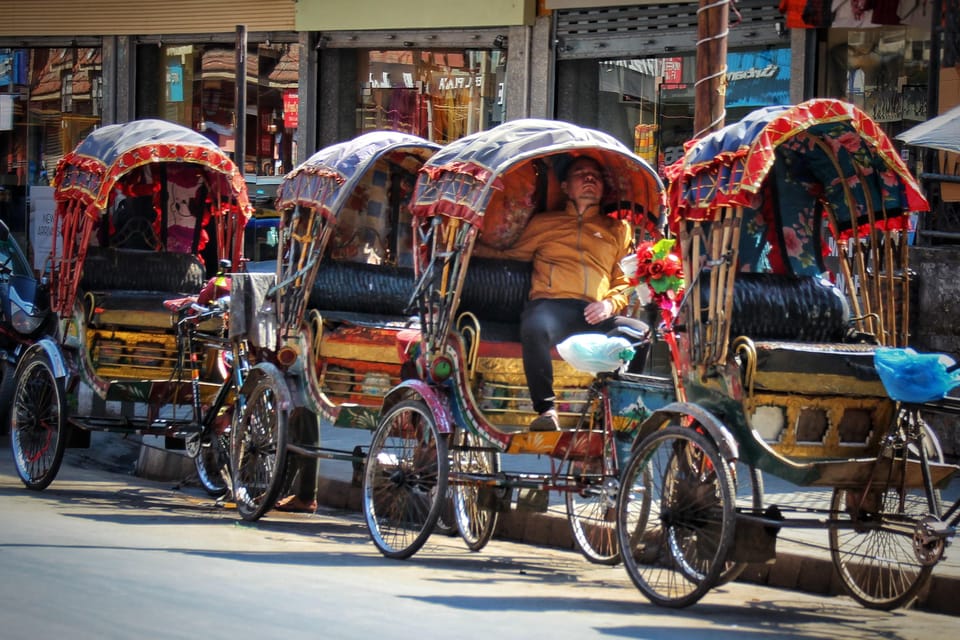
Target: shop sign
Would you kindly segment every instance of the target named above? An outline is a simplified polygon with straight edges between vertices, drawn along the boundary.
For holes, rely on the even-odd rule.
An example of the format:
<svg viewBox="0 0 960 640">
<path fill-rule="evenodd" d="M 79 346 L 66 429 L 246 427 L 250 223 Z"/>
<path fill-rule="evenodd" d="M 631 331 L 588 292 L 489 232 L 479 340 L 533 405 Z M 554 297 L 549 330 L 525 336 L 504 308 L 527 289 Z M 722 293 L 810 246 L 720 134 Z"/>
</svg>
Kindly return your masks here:
<svg viewBox="0 0 960 640">
<path fill-rule="evenodd" d="M 771 50 L 751 52 L 731 52 L 728 56 L 726 103 L 727 108 L 744 107 L 759 107 L 790 104 L 789 90 L 790 78 L 790 48 L 781 48 Z"/>
<path fill-rule="evenodd" d="M 283 95 L 283 121 L 285 129 L 296 129 L 298 126 L 299 102 L 299 95 L 297 89 L 285 89 Z"/>
</svg>

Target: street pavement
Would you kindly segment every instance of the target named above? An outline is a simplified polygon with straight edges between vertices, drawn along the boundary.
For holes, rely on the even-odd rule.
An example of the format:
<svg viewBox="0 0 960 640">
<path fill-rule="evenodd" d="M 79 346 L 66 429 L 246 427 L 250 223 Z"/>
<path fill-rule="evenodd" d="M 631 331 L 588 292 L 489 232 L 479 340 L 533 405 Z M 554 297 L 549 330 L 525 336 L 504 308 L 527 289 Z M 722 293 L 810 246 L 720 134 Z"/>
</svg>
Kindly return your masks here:
<svg viewBox="0 0 960 640">
<path fill-rule="evenodd" d="M 783 528 L 778 536 L 775 562 L 771 564 L 751 564 L 738 580 L 761 585 L 823 595 L 837 595 L 845 593 L 830 560 L 827 531 L 821 528 Z M 113 434 L 94 433 L 93 447 L 83 450 L 68 450 L 68 462 L 80 466 L 94 466 L 155 479 L 172 480 L 176 484 L 190 484 L 193 466 L 179 453 L 165 451 L 155 443 L 151 446 L 141 446 L 136 439 L 123 439 Z M 502 515 L 497 537 L 506 540 L 565 549 L 575 549 L 562 502 L 554 497 L 545 512 L 534 512 L 516 509 Z M 914 605 L 918 610 L 958 616 L 960 609 L 960 548 L 955 545 L 947 548 L 944 559 L 934 568 L 932 582 Z M 357 512 L 361 510 L 361 489 L 353 480 L 354 470 L 350 462 L 341 460 L 320 460 L 319 503 L 325 507 Z M 806 508 L 825 508 L 829 503 L 831 490 L 798 487 L 765 473 L 764 478 L 764 504 Z M 320 433 L 325 447 L 344 451 L 369 443 L 370 432 L 325 426 Z M 534 471 L 549 468 L 549 459 L 532 456 L 504 456 L 501 461 L 506 471 Z M 960 498 L 960 477 L 956 477 L 943 492 L 944 504 Z"/>
</svg>

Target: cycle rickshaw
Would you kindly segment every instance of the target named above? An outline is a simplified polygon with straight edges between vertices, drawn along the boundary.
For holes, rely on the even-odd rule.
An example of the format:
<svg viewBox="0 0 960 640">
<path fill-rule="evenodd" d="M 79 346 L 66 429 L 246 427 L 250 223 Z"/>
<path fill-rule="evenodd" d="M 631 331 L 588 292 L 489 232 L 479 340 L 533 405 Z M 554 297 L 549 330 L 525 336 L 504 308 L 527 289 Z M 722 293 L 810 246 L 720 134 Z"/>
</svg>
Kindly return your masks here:
<svg viewBox="0 0 960 640">
<path fill-rule="evenodd" d="M 259 300 L 270 337 L 257 348 L 257 361 L 247 380 L 248 411 L 233 433 L 234 490 L 240 516 L 254 521 L 273 508 L 284 485 L 290 455 L 306 459 L 335 459 L 362 465 L 364 452 L 320 446 L 318 419 L 336 427 L 370 429 L 376 425 L 382 394 L 401 379 L 401 355 L 395 347 L 398 333 L 413 324 L 407 309 L 413 282 L 409 201 L 417 171 L 440 147 L 435 143 L 404 133 L 376 131 L 322 149 L 284 177 L 277 190 L 276 209 L 280 214 L 278 258 L 274 277 Z"/>
<path fill-rule="evenodd" d="M 240 265 L 244 225 L 251 212 L 243 177 L 230 158 L 204 136 L 174 123 L 158 120 L 143 120 L 97 128 L 59 162 L 55 179 L 54 235 L 45 278 L 55 322 L 52 330 L 22 352 L 19 358 L 11 412 L 11 444 L 17 471 L 26 487 L 39 490 L 48 486 L 59 470 L 66 447 L 89 447 L 91 430 L 163 436 L 195 457 L 200 482 L 213 496 L 225 493 L 228 484 L 226 440 L 231 421 L 240 345 L 226 336 L 224 322 L 225 306 L 206 305 L 192 322 L 181 322 L 164 302 L 198 294 L 226 263 Z M 87 384 L 104 400 L 126 400 L 147 405 L 145 417 L 79 415 L 74 397 L 80 384 Z M 182 407 L 177 414 L 163 411 Z"/>
<path fill-rule="evenodd" d="M 519 318 L 530 288 L 530 263 L 473 256 L 476 241 L 501 249 L 515 241 L 531 216 L 560 207 L 562 196 L 556 176 L 556 165 L 583 155 L 594 157 L 606 169 L 608 198 L 602 206 L 607 215 L 629 218 L 641 235 L 655 229 L 661 209 L 662 185 L 654 170 L 610 135 L 563 122 L 524 118 L 452 142 L 436 153 L 421 169 L 412 201 L 415 281 L 410 302 L 419 319 L 419 329 L 402 335 L 407 377 L 386 393 L 364 466 L 362 507 L 373 542 L 386 557 L 407 558 L 420 549 L 450 505 L 460 534 L 470 550 L 481 550 L 494 533 L 500 512 L 512 508 L 515 491 L 557 492 L 564 497 L 575 543 L 591 562 L 614 564 L 618 561 L 614 511 L 621 458 L 630 449 L 633 428 L 652 411 L 675 399 L 670 371 L 609 373 L 598 376 L 578 370 L 554 355 L 555 380 L 562 431 L 532 432 L 526 427 L 537 415 L 531 407 L 520 357 Z M 501 468 L 501 455 L 527 455 L 550 459 L 550 471 L 508 471 Z M 644 334 L 621 338 L 631 344 L 645 340 Z"/>
<path fill-rule="evenodd" d="M 682 249 L 686 292 L 679 315 L 667 334 L 676 355 L 678 395 L 687 409 L 665 410 L 640 427 L 640 439 L 624 471 L 618 502 L 618 535 L 629 576 L 651 601 L 670 607 L 695 603 L 753 548 L 775 548 L 777 533 L 789 527 L 822 529 L 828 534 L 831 559 L 848 593 L 867 607 L 889 609 L 909 603 L 924 586 L 957 524 L 955 510 L 942 514 L 938 491 L 958 469 L 942 461 L 935 435 L 920 418 L 922 403 L 946 394 L 950 381 L 929 397 L 895 391 L 897 378 L 917 371 L 960 382 L 938 358 L 907 352 L 913 286 L 908 261 L 910 214 L 929 208 L 912 176 L 879 126 L 853 105 L 823 98 L 795 106 L 764 108 L 689 145 L 683 159 L 667 168 L 669 221 Z M 809 490 L 828 489 L 830 505 L 816 508 L 764 503 L 760 471 Z M 735 503 L 736 484 L 753 486 L 754 504 Z M 735 474 L 733 461 L 750 471 Z"/>
</svg>

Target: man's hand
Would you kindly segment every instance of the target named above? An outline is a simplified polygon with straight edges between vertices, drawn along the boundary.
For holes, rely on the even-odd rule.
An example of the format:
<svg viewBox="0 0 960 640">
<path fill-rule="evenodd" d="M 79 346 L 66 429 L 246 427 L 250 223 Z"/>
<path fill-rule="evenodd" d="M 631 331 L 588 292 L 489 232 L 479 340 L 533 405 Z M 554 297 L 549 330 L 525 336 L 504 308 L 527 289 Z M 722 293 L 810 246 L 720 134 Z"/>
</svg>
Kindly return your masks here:
<svg viewBox="0 0 960 640">
<path fill-rule="evenodd" d="M 584 317 L 589 324 L 597 324 L 607 319 L 613 315 L 612 311 L 613 307 L 612 303 L 608 300 L 602 300 L 600 301 L 591 303 L 587 305 L 584 311 Z"/>
</svg>

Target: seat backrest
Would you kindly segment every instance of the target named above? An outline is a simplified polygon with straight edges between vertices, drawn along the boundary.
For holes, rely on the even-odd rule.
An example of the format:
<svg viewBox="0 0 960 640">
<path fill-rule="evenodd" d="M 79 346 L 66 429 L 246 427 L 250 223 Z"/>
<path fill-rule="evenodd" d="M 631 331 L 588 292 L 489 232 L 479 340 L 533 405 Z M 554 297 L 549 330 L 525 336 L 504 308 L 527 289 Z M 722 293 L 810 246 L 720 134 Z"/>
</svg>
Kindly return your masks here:
<svg viewBox="0 0 960 640">
<path fill-rule="evenodd" d="M 779 340 L 805 342 L 842 342 L 848 331 L 851 319 L 850 308 L 845 296 L 837 286 L 821 278 L 810 276 L 795 277 L 776 274 L 741 272 L 736 275 L 730 336 L 746 336 L 756 340 Z M 709 299 L 709 275 L 704 273 L 701 279 L 701 301 L 705 309 Z"/>
<path fill-rule="evenodd" d="M 84 265 L 80 286 L 84 291 L 109 291 L 118 290 L 166 292 L 182 294 L 195 294 L 201 290 L 206 280 L 204 265 L 193 254 L 90 247 Z"/>
</svg>

